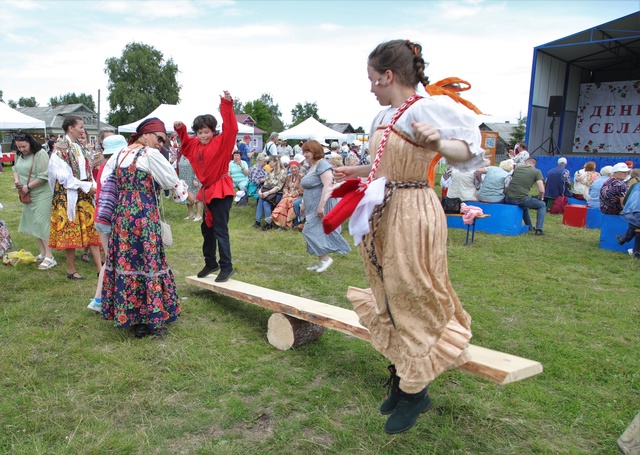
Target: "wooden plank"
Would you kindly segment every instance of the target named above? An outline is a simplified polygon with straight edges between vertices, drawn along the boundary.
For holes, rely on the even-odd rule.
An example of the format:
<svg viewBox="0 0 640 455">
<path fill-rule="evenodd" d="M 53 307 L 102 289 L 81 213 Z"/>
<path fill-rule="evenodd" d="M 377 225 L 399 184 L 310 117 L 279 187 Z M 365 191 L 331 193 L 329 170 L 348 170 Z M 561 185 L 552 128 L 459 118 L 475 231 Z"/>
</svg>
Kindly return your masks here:
<svg viewBox="0 0 640 455">
<path fill-rule="evenodd" d="M 369 331 L 359 323 L 359 319 L 354 311 L 296 296 L 243 282 L 237 281 L 232 279 L 226 282 L 218 283 L 214 281 L 215 274 L 201 279 L 194 276 L 185 277 L 188 283 L 243 301 L 255 304 L 274 311 L 290 315 L 303 320 L 348 334 L 369 341 L 370 337 Z"/>
<path fill-rule="evenodd" d="M 221 283 L 214 282 L 215 276 L 210 276 L 203 278 L 192 276 L 186 277 L 187 283 L 225 295 L 243 301 L 255 304 L 274 311 L 285 314 L 365 340 L 370 342 L 370 332 L 360 324 L 357 314 L 353 311 L 262 287 L 233 280 Z M 544 367 L 539 362 L 470 344 L 469 351 L 472 360 L 462 365 L 458 369 L 479 377 L 504 385 L 542 373 Z"/>
</svg>

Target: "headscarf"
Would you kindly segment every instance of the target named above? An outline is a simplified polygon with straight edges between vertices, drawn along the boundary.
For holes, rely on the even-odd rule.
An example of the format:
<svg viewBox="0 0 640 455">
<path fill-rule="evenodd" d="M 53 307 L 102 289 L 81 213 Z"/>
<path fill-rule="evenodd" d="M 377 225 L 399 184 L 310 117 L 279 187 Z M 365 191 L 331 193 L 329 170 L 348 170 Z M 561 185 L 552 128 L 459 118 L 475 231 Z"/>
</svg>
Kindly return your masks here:
<svg viewBox="0 0 640 455">
<path fill-rule="evenodd" d="M 153 133 L 162 132 L 166 134 L 165 124 L 159 119 L 154 117 L 155 118 L 149 118 L 140 123 L 136 129 L 136 132 L 132 134 L 129 140 L 128 144 L 130 145 L 136 141 L 141 135 L 149 133 Z"/>
</svg>

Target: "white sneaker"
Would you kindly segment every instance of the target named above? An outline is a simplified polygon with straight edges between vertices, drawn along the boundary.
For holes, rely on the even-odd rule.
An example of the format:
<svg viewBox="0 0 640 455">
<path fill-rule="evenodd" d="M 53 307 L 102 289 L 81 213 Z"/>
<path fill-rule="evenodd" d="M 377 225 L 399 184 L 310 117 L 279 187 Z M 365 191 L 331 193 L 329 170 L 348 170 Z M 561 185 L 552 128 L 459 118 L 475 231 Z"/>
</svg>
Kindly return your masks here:
<svg viewBox="0 0 640 455">
<path fill-rule="evenodd" d="M 194 219 L 194 215 L 190 215 L 186 217 L 185 216 L 184 220 L 192 220 Z"/>
<path fill-rule="evenodd" d="M 202 221 L 202 217 L 200 216 L 198 216 L 194 218 L 193 221 L 195 222 Z"/>
<path fill-rule="evenodd" d="M 306 270 L 311 271 L 316 271 L 320 266 L 320 264 L 318 263 L 316 264 L 315 264 L 306 268 Z"/>
<path fill-rule="evenodd" d="M 90 302 L 87 308 L 93 311 L 100 312 L 101 312 L 101 303 L 97 302 L 94 297 Z"/>
<path fill-rule="evenodd" d="M 332 263 L 333 263 L 333 259 L 330 257 L 329 256 L 327 260 L 320 263 L 318 268 L 316 270 L 317 273 L 321 273 L 327 270 Z"/>
</svg>

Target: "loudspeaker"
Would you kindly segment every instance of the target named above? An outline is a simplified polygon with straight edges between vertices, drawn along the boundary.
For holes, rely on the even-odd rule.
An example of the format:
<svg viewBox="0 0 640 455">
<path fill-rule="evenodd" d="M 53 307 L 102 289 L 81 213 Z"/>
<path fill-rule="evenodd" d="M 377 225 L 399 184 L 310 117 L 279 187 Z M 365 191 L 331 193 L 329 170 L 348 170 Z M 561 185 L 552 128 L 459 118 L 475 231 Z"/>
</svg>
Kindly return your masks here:
<svg viewBox="0 0 640 455">
<path fill-rule="evenodd" d="M 547 112 L 548 117 L 556 117 L 560 116 L 562 110 L 563 104 L 563 96 L 550 96 L 549 102 L 548 113 Z"/>
</svg>

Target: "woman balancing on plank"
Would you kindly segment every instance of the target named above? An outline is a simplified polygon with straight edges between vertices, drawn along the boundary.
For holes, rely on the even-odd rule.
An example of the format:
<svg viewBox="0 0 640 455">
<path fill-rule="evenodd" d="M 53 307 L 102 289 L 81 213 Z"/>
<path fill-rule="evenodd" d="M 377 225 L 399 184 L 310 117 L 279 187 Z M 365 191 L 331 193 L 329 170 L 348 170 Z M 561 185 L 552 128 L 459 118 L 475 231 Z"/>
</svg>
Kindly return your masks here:
<svg viewBox="0 0 640 455">
<path fill-rule="evenodd" d="M 381 414 L 390 414 L 384 430 L 392 434 L 408 430 L 415 424 L 420 414 L 430 409 L 429 384 L 444 371 L 457 367 L 470 360 L 466 351 L 471 337 L 470 317 L 463 308 L 449 280 L 446 249 L 447 224 L 439 199 L 428 183 L 429 164 L 441 155 L 461 171 L 481 167 L 484 158 L 479 127 L 481 121 L 468 103 L 440 88 L 429 86 L 420 45 L 404 40 L 395 40 L 378 45 L 369 56 L 367 69 L 372 91 L 382 106 L 388 106 L 375 117 L 371 129 L 370 150 L 377 151 L 373 165 L 341 167 L 335 170 L 336 179 L 370 176 L 366 197 L 350 221 L 350 229 L 362 255 L 371 290 L 350 289 L 348 295 L 362 324 L 370 330 L 373 347 L 390 360 L 390 394 L 380 407 Z M 418 96 L 415 89 L 419 82 L 431 93 L 450 96 Z M 375 197 L 367 214 L 359 213 L 368 199 Z"/>
</svg>

